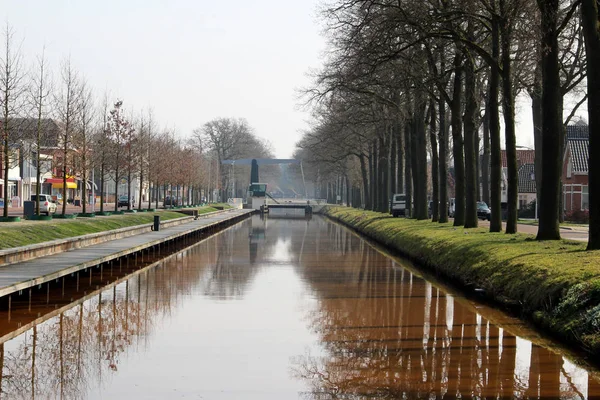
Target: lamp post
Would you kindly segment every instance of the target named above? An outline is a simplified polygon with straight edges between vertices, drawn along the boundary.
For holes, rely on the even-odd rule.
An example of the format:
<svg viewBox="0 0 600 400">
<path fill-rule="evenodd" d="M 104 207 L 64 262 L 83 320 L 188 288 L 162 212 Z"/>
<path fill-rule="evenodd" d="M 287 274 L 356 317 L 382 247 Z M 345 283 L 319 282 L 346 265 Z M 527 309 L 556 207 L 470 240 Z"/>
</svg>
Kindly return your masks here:
<svg viewBox="0 0 600 400">
<path fill-rule="evenodd" d="M 232 198 L 234 198 L 236 197 L 235 186 L 235 160 L 233 160 L 232 165 L 233 176 L 232 179 L 232 185 L 233 189 Z"/>
</svg>

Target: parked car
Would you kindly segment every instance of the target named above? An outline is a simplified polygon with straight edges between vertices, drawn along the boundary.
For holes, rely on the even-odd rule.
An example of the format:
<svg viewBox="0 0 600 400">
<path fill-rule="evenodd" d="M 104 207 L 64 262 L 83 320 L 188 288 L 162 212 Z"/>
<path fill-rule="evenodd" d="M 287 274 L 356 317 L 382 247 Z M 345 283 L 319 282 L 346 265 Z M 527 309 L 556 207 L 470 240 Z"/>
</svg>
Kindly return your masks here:
<svg viewBox="0 0 600 400">
<path fill-rule="evenodd" d="M 56 213 L 57 206 L 51 195 L 47 194 L 39 194 L 39 207 L 40 213 L 44 213 L 48 215 Z M 37 200 L 37 195 L 31 195 L 31 201 L 36 202 Z"/>
<path fill-rule="evenodd" d="M 394 194 L 392 197 L 390 212 L 391 213 L 393 217 L 398 217 L 400 215 L 405 215 L 406 211 L 406 195 L 404 194 Z"/>
<path fill-rule="evenodd" d="M 478 203 L 477 201 L 477 217 L 485 220 L 491 220 L 491 211 L 487 204 L 484 202 L 479 201 Z"/>
<path fill-rule="evenodd" d="M 170 196 L 166 196 L 164 200 L 164 206 L 181 206 L 182 204 L 182 200 L 180 197 Z"/>
<path fill-rule="evenodd" d="M 131 201 L 127 195 L 120 195 L 118 199 L 118 207 L 129 207 L 130 203 L 131 203 L 131 207 L 133 207 L 135 202 Z"/>
<path fill-rule="evenodd" d="M 455 213 L 455 198 L 450 198 L 448 204 L 448 216 L 452 218 L 454 217 Z"/>
</svg>

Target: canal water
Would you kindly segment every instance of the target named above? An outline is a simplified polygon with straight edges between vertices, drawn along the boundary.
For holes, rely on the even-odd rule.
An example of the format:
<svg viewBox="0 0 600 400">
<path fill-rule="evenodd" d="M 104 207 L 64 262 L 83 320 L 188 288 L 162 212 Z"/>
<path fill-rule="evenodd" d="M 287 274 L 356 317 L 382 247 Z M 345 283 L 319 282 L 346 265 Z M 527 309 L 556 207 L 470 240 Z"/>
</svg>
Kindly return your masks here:
<svg viewBox="0 0 600 400">
<path fill-rule="evenodd" d="M 70 287 L 60 297 L 13 309 L 12 314 L 0 313 L 2 341 L 0 345 L 1 399 L 59 398 L 74 399 L 299 399 L 496 398 L 560 399 L 600 398 L 598 374 L 544 340 L 517 320 L 465 298 L 420 275 L 408 262 L 386 255 L 346 229 L 323 218 L 283 218 L 254 216 L 167 259 L 146 267 L 110 285 L 94 290 L 71 302 Z"/>
</svg>

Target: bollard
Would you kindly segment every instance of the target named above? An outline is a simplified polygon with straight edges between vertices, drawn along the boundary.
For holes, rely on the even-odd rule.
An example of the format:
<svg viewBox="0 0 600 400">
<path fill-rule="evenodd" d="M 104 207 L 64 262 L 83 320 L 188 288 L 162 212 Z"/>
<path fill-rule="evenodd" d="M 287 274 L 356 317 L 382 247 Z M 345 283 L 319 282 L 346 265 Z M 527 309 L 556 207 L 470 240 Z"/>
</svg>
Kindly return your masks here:
<svg viewBox="0 0 600 400">
<path fill-rule="evenodd" d="M 153 226 L 152 227 L 152 231 L 159 231 L 160 227 L 160 217 L 159 215 L 155 215 L 154 218 Z"/>
</svg>

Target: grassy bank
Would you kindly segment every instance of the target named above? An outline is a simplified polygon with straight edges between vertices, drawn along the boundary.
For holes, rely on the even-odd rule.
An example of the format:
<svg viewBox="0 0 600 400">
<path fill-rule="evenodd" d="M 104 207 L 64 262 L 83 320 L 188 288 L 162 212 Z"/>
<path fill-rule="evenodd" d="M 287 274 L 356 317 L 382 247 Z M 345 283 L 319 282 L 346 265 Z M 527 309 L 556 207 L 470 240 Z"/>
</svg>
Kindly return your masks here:
<svg viewBox="0 0 600 400">
<path fill-rule="evenodd" d="M 385 214 L 332 206 L 326 210 L 326 214 L 384 245 L 402 253 L 429 269 L 470 290 L 478 289 L 491 299 L 511 307 L 559 337 L 593 354 L 600 355 L 600 251 L 585 252 L 586 243 L 565 240 L 537 242 L 532 235 L 525 234 L 507 235 L 503 233 L 489 233 L 487 228 L 466 229 L 450 225 L 392 217 Z"/>
<path fill-rule="evenodd" d="M 0 249 L 10 248 L 45 242 L 52 240 L 72 237 L 149 223 L 153 222 L 154 215 L 160 215 L 161 221 L 184 217 L 185 215 L 176 211 L 164 211 L 145 213 L 135 213 L 119 215 L 101 216 L 94 218 L 80 218 L 69 220 L 54 219 L 49 221 L 24 221 L 13 223 L 0 223 Z M 198 207 L 199 214 L 216 211 L 214 207 Z"/>
</svg>

